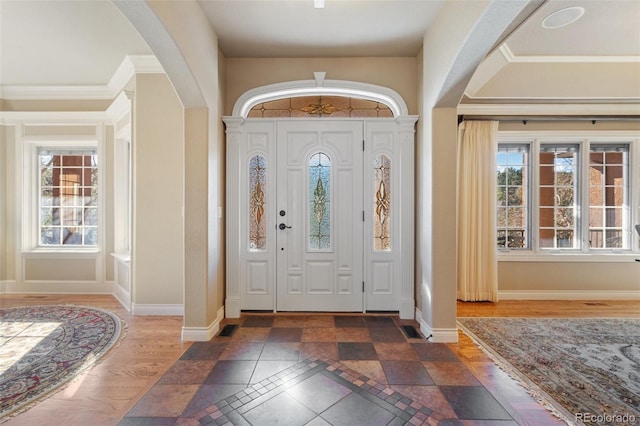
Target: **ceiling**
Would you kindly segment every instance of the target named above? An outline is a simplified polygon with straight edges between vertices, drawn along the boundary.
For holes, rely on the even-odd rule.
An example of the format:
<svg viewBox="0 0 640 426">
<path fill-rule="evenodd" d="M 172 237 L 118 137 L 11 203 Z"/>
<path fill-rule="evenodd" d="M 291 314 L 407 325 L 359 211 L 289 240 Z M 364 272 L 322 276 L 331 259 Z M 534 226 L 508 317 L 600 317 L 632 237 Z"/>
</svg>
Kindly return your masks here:
<svg viewBox="0 0 640 426">
<path fill-rule="evenodd" d="M 274 1 L 270 0 L 198 0 L 202 8 L 219 37 L 219 45 L 226 57 L 311 57 L 388 56 L 415 57 L 420 50 L 425 31 L 434 20 L 445 0 L 327 0 L 325 9 L 314 9 L 313 0 Z"/>
<path fill-rule="evenodd" d="M 220 49 L 226 57 L 317 57 L 416 56 L 421 48 L 423 36 L 446 1 L 474 1 L 470 0 L 327 0 L 325 9 L 314 9 L 312 0 L 197 0 L 218 36 Z M 126 55 L 153 54 L 132 25 L 109 0 L 78 1 L 66 0 L 0 0 L 0 86 L 7 87 L 106 85 Z M 505 81 L 517 80 L 525 64 L 530 70 L 539 67 L 542 76 L 552 68 L 565 70 L 560 74 L 571 80 L 571 73 L 613 64 L 625 68 L 624 78 L 634 80 L 635 72 L 640 70 L 640 0 L 547 0 L 487 58 L 474 77 L 467 91 L 467 99 L 505 98 L 494 86 L 504 86 Z M 563 28 L 543 29 L 541 21 L 553 11 L 581 5 L 585 11 L 581 19 Z M 624 96 L 624 89 L 610 89 L 603 85 L 607 94 L 586 92 L 583 96 L 610 99 Z M 530 99 L 536 97 L 535 89 L 525 93 L 515 93 L 515 98 Z M 640 88 L 639 72 L 634 83 Z M 562 93 L 570 98 L 572 93 Z"/>
</svg>

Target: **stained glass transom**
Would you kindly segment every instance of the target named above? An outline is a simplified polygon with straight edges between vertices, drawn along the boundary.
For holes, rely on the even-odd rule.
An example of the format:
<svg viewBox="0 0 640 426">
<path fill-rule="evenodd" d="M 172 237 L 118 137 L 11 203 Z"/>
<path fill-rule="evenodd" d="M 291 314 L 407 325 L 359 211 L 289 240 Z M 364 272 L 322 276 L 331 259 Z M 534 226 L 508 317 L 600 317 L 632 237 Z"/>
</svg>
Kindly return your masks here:
<svg viewBox="0 0 640 426">
<path fill-rule="evenodd" d="M 279 99 L 258 104 L 251 109 L 248 114 L 248 118 L 294 118 L 317 117 L 341 117 L 362 118 L 385 117 L 393 117 L 393 113 L 389 107 L 382 103 L 370 100 L 347 97 L 333 96 L 304 96 Z"/>
<path fill-rule="evenodd" d="M 374 229 L 374 250 L 379 251 L 387 251 L 391 250 L 391 160 L 385 155 L 382 154 L 375 157 L 373 162 L 374 174 L 374 189 L 375 193 L 373 199 L 374 219 L 373 223 Z"/>
<path fill-rule="evenodd" d="M 309 227 L 309 248 L 312 250 L 326 250 L 331 248 L 331 234 L 330 230 L 331 226 L 330 194 L 331 186 L 331 162 L 329 157 L 321 151 L 312 155 L 309 161 L 309 215 L 308 219 Z"/>
<path fill-rule="evenodd" d="M 256 155 L 251 158 L 249 165 L 249 225 L 249 249 L 253 251 L 266 250 L 266 220 L 265 215 L 267 182 L 266 180 L 267 164 L 266 159 L 262 156 Z"/>
</svg>

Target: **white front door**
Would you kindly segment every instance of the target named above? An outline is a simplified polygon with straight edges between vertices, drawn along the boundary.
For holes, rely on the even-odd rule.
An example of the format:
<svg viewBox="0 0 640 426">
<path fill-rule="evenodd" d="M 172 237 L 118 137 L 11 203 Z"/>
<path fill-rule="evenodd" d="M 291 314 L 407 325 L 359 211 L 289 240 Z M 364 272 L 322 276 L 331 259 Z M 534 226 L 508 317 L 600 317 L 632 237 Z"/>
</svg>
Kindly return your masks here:
<svg viewBox="0 0 640 426">
<path fill-rule="evenodd" d="M 277 126 L 276 229 L 276 311 L 363 311 L 363 146 L 363 123 L 356 121 L 308 121 L 282 122 Z"/>
</svg>

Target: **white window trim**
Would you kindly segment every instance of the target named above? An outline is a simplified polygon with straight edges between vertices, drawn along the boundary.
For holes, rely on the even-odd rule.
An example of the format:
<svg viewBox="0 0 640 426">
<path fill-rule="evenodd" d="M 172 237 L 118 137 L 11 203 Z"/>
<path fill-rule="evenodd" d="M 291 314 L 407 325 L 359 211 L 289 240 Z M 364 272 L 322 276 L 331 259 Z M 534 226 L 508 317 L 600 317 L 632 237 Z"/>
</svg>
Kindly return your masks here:
<svg viewBox="0 0 640 426">
<path fill-rule="evenodd" d="M 573 250 L 561 249 L 554 250 L 538 248 L 538 226 L 539 222 L 538 199 L 539 172 L 536 158 L 535 165 L 530 164 L 530 192 L 529 197 L 530 203 L 530 248 L 513 250 L 505 249 L 498 249 L 498 261 L 517 262 L 601 262 L 605 263 L 634 262 L 640 252 L 640 239 L 635 232 L 634 225 L 640 223 L 640 132 L 634 131 L 500 131 L 498 143 L 517 143 L 530 144 L 530 163 L 539 152 L 540 143 L 572 143 L 580 142 L 581 150 L 579 158 L 580 170 L 580 186 L 577 191 L 585 191 L 582 176 L 588 168 L 589 156 L 584 153 L 585 142 L 597 144 L 606 143 L 624 143 L 629 144 L 629 191 L 628 210 L 630 215 L 631 237 L 630 248 L 623 250 L 590 250 L 587 242 L 583 242 L 581 248 Z M 581 224 L 579 224 L 580 238 L 584 238 L 584 215 L 580 215 Z M 585 194 L 578 194 L 582 200 Z"/>
<path fill-rule="evenodd" d="M 22 190 L 22 227 L 21 250 L 24 254 L 32 253 L 47 254 L 72 253 L 85 254 L 98 253 L 102 251 L 104 230 L 104 211 L 103 207 L 104 187 L 103 171 L 102 132 L 103 126 L 97 126 L 100 130 L 95 138 L 71 136 L 22 137 L 23 150 L 17 150 L 22 157 L 16 162 L 23 165 L 22 170 L 17 170 L 19 186 Z M 38 150 L 42 147 L 53 149 L 77 149 L 88 148 L 97 150 L 98 159 L 98 192 L 99 196 L 97 208 L 98 220 L 98 242 L 96 246 L 83 247 L 79 246 L 44 246 L 39 244 L 39 183 Z"/>
<path fill-rule="evenodd" d="M 239 97 L 234 106 L 232 116 L 237 117 L 247 118 L 249 111 L 256 105 L 264 102 L 291 97 L 310 96 L 318 95 L 323 96 L 332 96 L 351 97 L 370 100 L 382 103 L 388 106 L 396 118 L 408 115 L 408 108 L 403 98 L 395 90 L 385 87 L 361 82 L 337 80 L 325 80 L 326 72 L 314 72 L 314 80 L 291 81 L 272 84 L 251 89 Z"/>
</svg>

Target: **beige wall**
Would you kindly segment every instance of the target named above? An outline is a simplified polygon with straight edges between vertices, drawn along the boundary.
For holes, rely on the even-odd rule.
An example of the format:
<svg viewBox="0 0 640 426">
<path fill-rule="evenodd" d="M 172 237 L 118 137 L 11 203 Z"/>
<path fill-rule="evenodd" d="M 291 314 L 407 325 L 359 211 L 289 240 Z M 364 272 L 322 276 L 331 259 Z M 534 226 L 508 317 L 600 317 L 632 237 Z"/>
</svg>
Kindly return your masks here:
<svg viewBox="0 0 640 426">
<path fill-rule="evenodd" d="M 133 305 L 166 304 L 183 304 L 183 220 L 182 215 L 184 179 L 184 158 L 183 147 L 184 127 L 182 106 L 166 76 L 161 74 L 137 74 L 134 103 L 134 137 L 132 143 L 133 198 L 132 263 Z"/>
<path fill-rule="evenodd" d="M 421 311 L 421 325 L 428 327 L 422 332 L 443 331 L 444 337 L 433 333 L 437 341 L 450 341 L 458 339 L 455 329 L 456 307 L 456 234 L 456 215 L 450 213 L 456 211 L 455 189 L 456 185 L 456 159 L 457 139 L 456 112 L 450 108 L 435 108 L 445 87 L 447 78 L 468 35 L 487 2 L 479 1 L 466 5 L 452 1 L 442 8 L 434 25 L 424 36 L 421 70 L 421 105 L 417 149 L 416 186 L 417 190 L 416 199 L 416 293 L 422 295 L 418 305 Z"/>
<path fill-rule="evenodd" d="M 621 62 L 595 63 L 591 62 L 543 63 L 510 63 L 492 77 L 474 96 L 491 98 L 528 99 L 534 98 L 551 99 L 564 98 L 573 99 L 612 99 L 616 98 L 637 99 L 640 95 L 640 62 Z"/>
<path fill-rule="evenodd" d="M 8 219 L 8 215 L 9 205 L 14 205 L 10 201 L 9 188 L 7 184 L 7 176 L 9 172 L 9 144 L 14 141 L 13 133 L 14 127 L 0 125 L 0 283 L 11 278 L 13 274 L 8 269 L 9 238 Z M 0 290 L 3 288 L 0 284 Z"/>
<path fill-rule="evenodd" d="M 602 296 L 608 298 L 614 297 L 617 292 L 620 298 L 628 297 L 625 293 L 637 293 L 640 289 L 640 264 L 630 259 L 628 262 L 510 262 L 499 262 L 498 277 L 500 291 L 519 292 L 525 295 L 531 295 L 535 292 L 545 293 L 551 298 L 557 293 L 574 291 L 573 299 L 590 298 L 603 292 L 611 294 Z"/>
<path fill-rule="evenodd" d="M 224 216 L 218 219 L 218 228 L 219 232 L 216 243 L 219 248 L 220 254 L 216 271 L 217 294 L 215 310 L 224 307 L 225 291 L 225 278 L 226 252 L 225 243 L 226 239 L 225 230 L 226 228 Z M 216 148 L 216 158 L 219 159 L 217 165 L 217 173 L 219 177 L 217 180 L 217 190 L 220 195 L 220 204 L 222 211 L 226 211 L 226 138 L 224 125 L 220 124 L 216 129 L 217 133 L 215 140 L 217 141 Z M 218 53 L 218 106 L 217 111 L 218 115 L 223 115 L 224 107 L 224 102 L 227 97 L 226 84 L 226 59 L 220 50 Z M 216 117 L 219 123 L 220 118 Z"/>
<path fill-rule="evenodd" d="M 104 151 L 103 152 L 104 159 L 100 163 L 104 165 L 102 172 L 102 178 L 105 182 L 104 189 L 104 196 L 107 201 L 104 207 L 104 227 L 101 234 L 104 239 L 103 245 L 104 251 L 104 277 L 105 281 L 110 282 L 114 281 L 114 258 L 110 255 L 115 252 L 114 247 L 114 186 L 115 182 L 114 175 L 114 143 L 115 139 L 114 126 L 108 124 L 105 129 Z"/>
<path fill-rule="evenodd" d="M 399 57 L 395 58 L 226 58 L 226 65 L 227 82 L 224 115 L 231 115 L 234 104 L 241 95 L 251 89 L 270 84 L 300 80 L 314 80 L 313 72 L 326 72 L 326 80 L 342 80 L 362 82 L 390 88 L 398 92 L 404 99 L 407 104 L 410 114 L 417 114 L 418 79 L 417 70 L 417 57 Z"/>
<path fill-rule="evenodd" d="M 185 186 L 185 252 L 186 263 L 184 279 L 185 305 L 185 317 L 183 333 L 201 340 L 204 335 L 216 330 L 218 313 L 224 301 L 217 298 L 224 287 L 224 269 L 223 218 L 218 217 L 218 210 L 224 208 L 224 167 L 224 142 L 221 117 L 222 93 L 220 70 L 221 60 L 217 37 L 197 2 L 181 2 L 149 1 L 148 5 L 167 31 L 163 36 L 168 36 L 181 56 L 177 58 L 164 49 L 160 49 L 158 59 L 164 64 L 184 107 L 185 121 Z M 142 32 L 152 49 L 159 32 L 154 30 Z"/>
<path fill-rule="evenodd" d="M 39 258 L 30 258 L 28 257 L 24 259 L 24 269 L 25 273 L 24 278 L 24 282 L 35 281 L 45 281 L 65 283 L 74 282 L 93 282 L 97 281 L 96 259 L 79 259 L 59 254 L 55 257 Z"/>
</svg>

